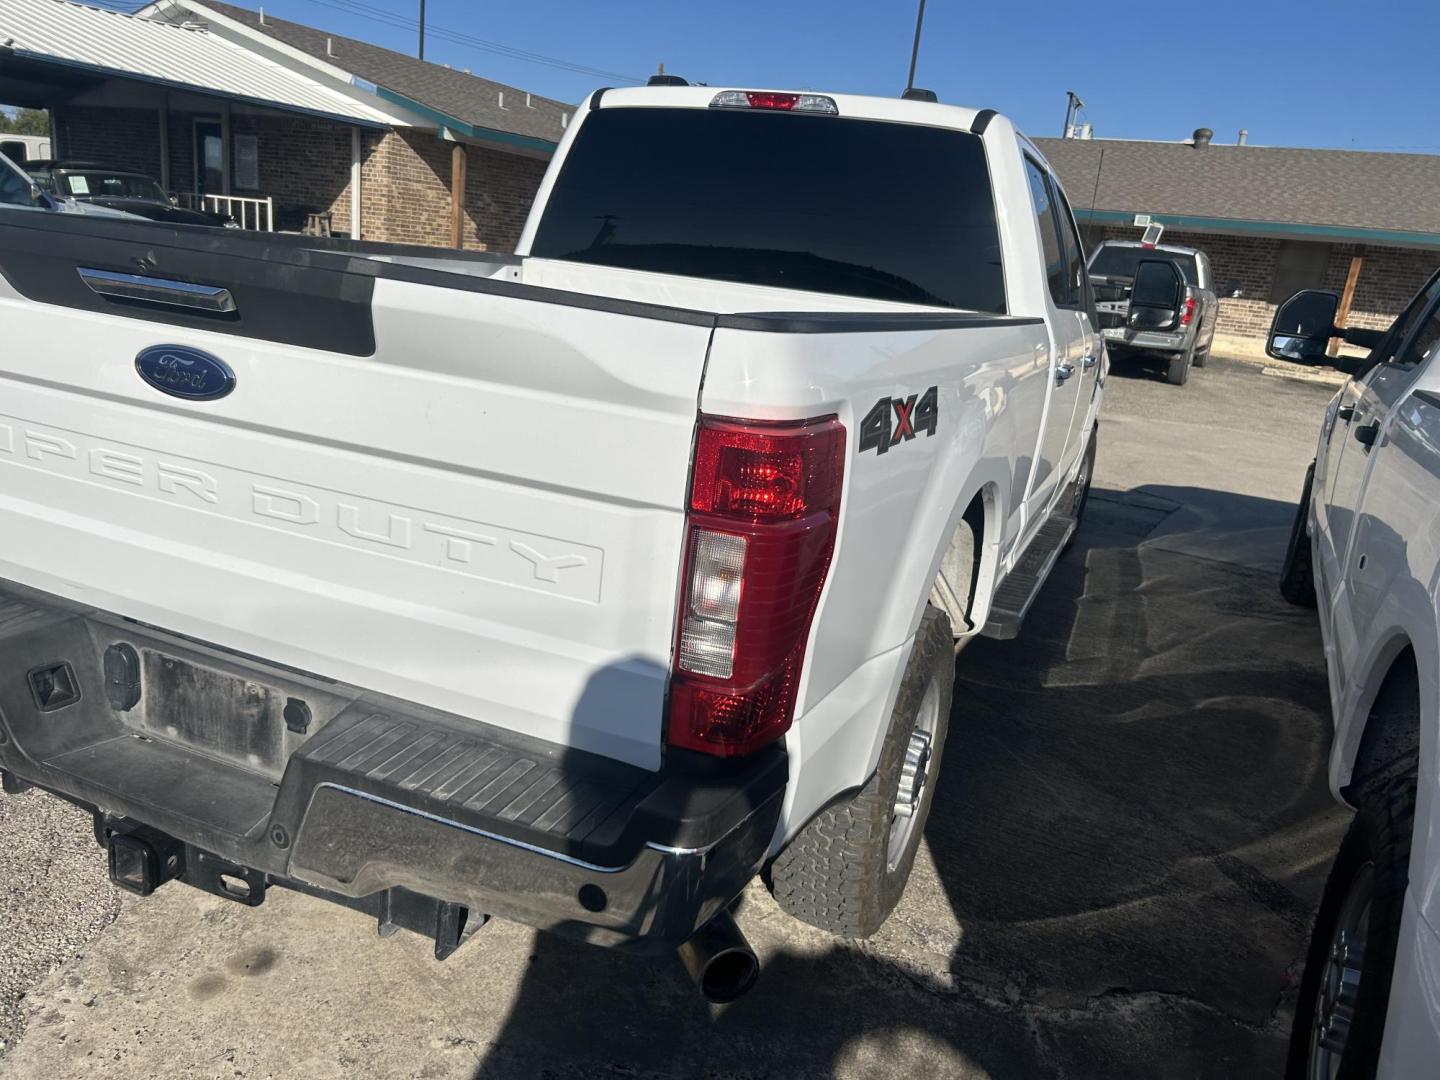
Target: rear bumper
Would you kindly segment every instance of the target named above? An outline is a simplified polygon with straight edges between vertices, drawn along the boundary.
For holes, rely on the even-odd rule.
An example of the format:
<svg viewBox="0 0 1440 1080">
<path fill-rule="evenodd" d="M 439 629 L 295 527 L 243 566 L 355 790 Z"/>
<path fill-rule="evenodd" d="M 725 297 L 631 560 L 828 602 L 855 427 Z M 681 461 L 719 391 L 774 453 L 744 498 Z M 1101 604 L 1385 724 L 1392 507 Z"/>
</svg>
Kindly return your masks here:
<svg viewBox="0 0 1440 1080">
<path fill-rule="evenodd" d="M 1130 349 L 1138 351 L 1169 352 L 1183 352 L 1190 342 L 1187 333 L 1166 333 L 1151 331 L 1127 331 L 1121 337 L 1112 337 L 1107 332 L 1104 336 L 1109 349 Z"/>
<path fill-rule="evenodd" d="M 779 746 L 737 763 L 672 752 L 658 774 L 267 665 L 34 593 L 0 590 L 0 767 L 11 780 L 36 785 L 92 809 L 101 843 L 120 844 L 122 863 L 139 848 L 158 853 L 159 881 L 174 878 L 254 904 L 272 884 L 317 894 L 416 930 L 434 915 L 494 915 L 604 945 L 661 951 L 677 946 L 732 900 L 759 869 L 775 830 L 786 784 L 786 756 Z M 223 885 L 224 878 L 244 880 L 244 896 Z"/>
</svg>

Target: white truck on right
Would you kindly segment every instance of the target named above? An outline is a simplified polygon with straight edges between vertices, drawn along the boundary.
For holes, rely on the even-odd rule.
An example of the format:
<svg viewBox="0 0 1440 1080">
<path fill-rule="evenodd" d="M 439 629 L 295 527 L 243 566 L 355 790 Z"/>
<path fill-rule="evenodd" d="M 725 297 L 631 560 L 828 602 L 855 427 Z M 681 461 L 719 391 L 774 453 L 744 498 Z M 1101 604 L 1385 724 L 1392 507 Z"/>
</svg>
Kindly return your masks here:
<svg viewBox="0 0 1440 1080">
<path fill-rule="evenodd" d="M 594 93 L 572 121 L 541 186 L 515 258 L 0 209 L 0 737 L 0 772 L 8 789 L 36 785 L 91 809 L 115 882 L 143 895 L 173 879 L 252 906 L 272 887 L 295 888 L 432 937 L 443 958 L 494 915 L 599 944 L 680 954 L 708 998 L 729 1001 L 751 984 L 757 965 L 726 909 L 758 873 L 788 913 L 842 936 L 871 935 L 897 904 L 920 845 L 950 718 L 955 647 L 978 634 L 1011 638 L 1081 518 L 1094 462 L 1105 364 L 1075 219 L 1045 158 L 1000 114 L 924 101 L 674 84 Z M 1152 300 L 1173 312 L 1184 285 L 1169 262 L 1141 263 L 1157 275 Z"/>
<path fill-rule="evenodd" d="M 1385 332 L 1333 327 L 1339 300 L 1333 292 L 1306 289 L 1278 308 L 1266 348 L 1271 357 L 1307 364 L 1334 364 L 1352 372 L 1324 413 L 1315 459 L 1307 473 L 1285 557 L 1280 590 L 1292 603 L 1318 607 L 1335 732 L 1329 756 L 1329 782 L 1336 799 L 1356 811 L 1326 883 L 1300 988 L 1287 1073 L 1292 1080 L 1434 1077 L 1440 1069 L 1440 278 L 1436 274 Z M 1372 349 L 1361 362 L 1326 355 L 1333 336 Z"/>
</svg>

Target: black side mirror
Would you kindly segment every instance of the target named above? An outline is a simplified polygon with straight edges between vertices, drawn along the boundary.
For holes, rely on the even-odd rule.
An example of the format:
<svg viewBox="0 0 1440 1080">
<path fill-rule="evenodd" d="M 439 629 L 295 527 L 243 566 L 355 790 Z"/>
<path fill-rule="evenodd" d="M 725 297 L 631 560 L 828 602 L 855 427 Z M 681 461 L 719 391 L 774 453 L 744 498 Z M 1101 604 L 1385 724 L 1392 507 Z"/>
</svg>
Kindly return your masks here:
<svg viewBox="0 0 1440 1080">
<path fill-rule="evenodd" d="M 1162 259 L 1147 259 L 1139 262 L 1136 269 L 1131 295 L 1127 323 L 1132 329 L 1168 331 L 1178 326 L 1184 300 L 1185 284 L 1179 268 L 1173 261 Z"/>
<path fill-rule="evenodd" d="M 1225 287 L 1220 296 L 1230 298 L 1238 298 L 1243 296 L 1243 290 L 1239 281 L 1231 280 Z"/>
<path fill-rule="evenodd" d="M 1266 353 L 1273 358 L 1312 364 L 1324 363 L 1330 339 L 1337 334 L 1334 325 L 1340 299 L 1335 292 L 1307 289 L 1296 293 L 1280 306 L 1272 322 L 1267 340 Z"/>
</svg>

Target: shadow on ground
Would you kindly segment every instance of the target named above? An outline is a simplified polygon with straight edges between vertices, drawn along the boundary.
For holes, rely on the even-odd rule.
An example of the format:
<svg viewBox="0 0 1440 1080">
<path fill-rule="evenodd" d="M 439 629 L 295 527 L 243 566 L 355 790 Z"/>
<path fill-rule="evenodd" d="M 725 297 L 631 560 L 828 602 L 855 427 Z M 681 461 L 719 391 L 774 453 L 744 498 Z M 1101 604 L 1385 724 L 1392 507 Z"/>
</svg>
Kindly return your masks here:
<svg viewBox="0 0 1440 1080">
<path fill-rule="evenodd" d="M 870 943 L 844 943 L 790 923 L 757 888 L 739 915 L 766 963 L 762 981 L 748 997 L 722 1011 L 701 1002 L 675 965 L 627 959 L 541 935 L 510 1013 L 474 1077 L 623 1075 L 788 1076 L 862 1075 L 1129 1076 L 1264 1076 L 1280 1069 L 1285 1019 L 1277 1015 L 1344 820 L 1331 804 L 1323 779 L 1329 727 L 1324 673 L 1313 615 L 1286 607 L 1264 569 L 1279 553 L 1248 552 L 1237 562 L 1204 554 L 1204 535 L 1164 528 L 1179 507 L 1268 543 L 1291 509 L 1273 501 L 1211 491 L 1144 487 L 1125 494 L 1095 491 L 1085 525 L 1013 643 L 979 640 L 960 656 L 950 743 L 916 875 L 890 924 Z"/>
</svg>

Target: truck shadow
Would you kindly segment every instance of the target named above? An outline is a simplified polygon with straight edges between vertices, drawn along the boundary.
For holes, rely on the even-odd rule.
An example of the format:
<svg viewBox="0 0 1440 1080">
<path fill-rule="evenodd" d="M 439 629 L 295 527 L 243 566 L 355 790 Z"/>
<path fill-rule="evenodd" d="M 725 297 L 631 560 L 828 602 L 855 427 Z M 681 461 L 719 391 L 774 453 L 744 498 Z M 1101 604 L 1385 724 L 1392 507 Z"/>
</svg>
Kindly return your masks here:
<svg viewBox="0 0 1440 1080">
<path fill-rule="evenodd" d="M 617 955 L 541 934 L 501 1033 L 474 1075 L 479 1080 L 541 1075 L 750 1076 L 900 1075 L 920 1068 L 934 1075 L 1156 1075 L 1223 1076 L 1278 1072 L 1284 1040 L 1271 1020 L 1298 957 L 1345 816 L 1332 806 L 1324 783 L 1329 724 L 1325 679 L 1314 615 L 1286 606 L 1254 557 L 1227 562 L 1194 554 L 1198 537 L 1166 528 L 1190 519 L 1200 530 L 1231 526 L 1261 539 L 1291 512 L 1283 503 L 1211 491 L 1151 487 L 1123 493 L 1095 491 L 1081 531 L 1014 642 L 976 641 L 959 656 L 950 741 L 921 857 L 900 907 L 875 940 L 847 944 L 792 922 L 753 886 L 738 916 L 766 965 L 757 989 L 725 1009 L 704 1004 L 675 962 Z"/>
</svg>

